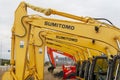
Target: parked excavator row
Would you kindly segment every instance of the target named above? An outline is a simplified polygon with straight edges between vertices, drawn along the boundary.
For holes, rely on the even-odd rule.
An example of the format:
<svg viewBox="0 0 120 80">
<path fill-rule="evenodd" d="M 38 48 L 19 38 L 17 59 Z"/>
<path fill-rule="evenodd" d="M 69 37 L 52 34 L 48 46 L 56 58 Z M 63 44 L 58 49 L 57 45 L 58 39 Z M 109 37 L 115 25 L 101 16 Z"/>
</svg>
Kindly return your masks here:
<svg viewBox="0 0 120 80">
<path fill-rule="evenodd" d="M 96 56 L 95 59 L 91 65 L 93 68 L 92 68 L 92 71 L 90 71 L 90 74 L 92 74 L 92 76 L 90 77 L 90 80 L 92 80 L 94 76 L 93 76 L 95 74 L 95 76 L 98 76 L 99 75 L 99 77 L 102 79 L 102 77 L 101 76 L 105 77 L 103 79 L 107 78 L 107 69 L 108 69 L 108 63 L 109 63 L 107 59 L 107 56 L 108 54 L 105 55 L 105 54 L 102 53 L 100 54 L 100 52 L 97 54 L 97 52 L 91 52 L 96 54 L 92 54 L 92 56 Z M 85 72 L 85 76 L 83 75 L 84 74 L 84 71 L 89 71 L 88 69 L 89 69 L 89 65 L 90 65 L 90 60 L 87 61 L 84 59 L 83 65 L 81 66 L 81 69 L 80 69 L 80 75 L 79 76 L 81 76 L 83 78 L 85 77 L 86 78 L 86 80 L 88 80 L 88 75 L 89 75 L 88 72 Z M 98 71 L 99 69 L 98 70 L 93 72 L 93 70 L 96 70 L 94 69 L 95 68 L 95 63 L 96 65 L 100 65 L 104 63 L 106 63 L 106 65 L 99 66 L 101 69 L 100 69 L 101 72 L 100 72 L 101 73 L 101 76 L 100 76 L 100 74 L 95 74 L 95 73 L 99 73 L 99 71 Z M 54 35 L 59 34 L 60 39 L 62 36 L 58 32 L 53 34 L 49 33 L 49 35 L 52 35 L 51 39 L 52 38 L 52 41 L 54 41 L 55 39 L 53 39 L 53 38 L 55 38 Z M 86 68 L 87 68 L 87 70 L 84 70 L 85 69 L 85 64 L 88 66 Z M 64 38 L 66 37 L 67 39 L 68 35 L 66 36 L 66 35 L 64 35 Z M 46 39 L 48 39 L 51 40 L 50 37 L 48 38 L 48 37 Z M 72 50 L 76 50 L 73 47 Z M 100 61 L 96 64 L 97 61 Z M 101 60 L 103 61 L 100 63 Z M 83 53 L 83 52 L 80 52 L 80 53 Z M 85 56 L 87 56 L 86 54 Z M 102 68 L 104 69 L 102 70 Z M 56 37 L 57 38 L 58 36 Z M 56 41 L 59 42 L 59 41 Z M 66 43 L 63 43 L 66 44 Z M 90 52 L 87 52 L 90 53 Z M 64 42 L 66 42 L 64 41 Z M 91 58 L 91 59 L 93 59 Z M 70 38 L 70 37 L 69 37 Z M 77 39 L 77 38 L 76 38 Z M 64 46 L 65 46 L 65 45 Z M 68 47 L 69 47 L 69 46 Z M 79 49 L 80 50 L 80 49 Z M 102 55 L 102 56 L 101 56 Z M 102 70 L 102 71 L 101 70 Z M 92 73 L 91 72 L 92 72 Z M 105 74 L 106 73 L 106 74 Z M 103 75 L 104 74 L 104 75 Z"/>
<path fill-rule="evenodd" d="M 76 61 L 80 67 L 76 69 L 78 73 L 76 76 L 80 77 L 81 80 L 118 80 L 120 79 L 119 74 L 120 76 L 120 58 L 119 54 L 120 50 L 120 29 L 119 29 L 113 25 L 98 21 L 99 20 L 101 20 L 101 18 L 94 18 L 77 16 L 70 14 L 62 12 L 57 11 L 52 9 L 45 9 L 33 6 L 27 3 L 23 2 L 18 6 L 18 7 L 15 12 L 15 19 L 14 24 L 12 28 L 12 32 L 11 51 L 11 56 L 10 63 L 11 61 L 11 66 L 8 72 L 7 72 L 3 75 L 2 80 L 25 80 L 29 79 L 40 80 L 44 80 L 44 64 L 45 46 L 47 46 L 56 50 L 62 51 L 67 57 L 72 56 Z M 43 13 L 48 16 L 52 15 L 52 14 L 72 19 L 74 20 L 63 20 L 52 18 L 48 18 L 37 15 L 28 15 L 27 10 L 27 8 L 31 8 L 33 10 L 38 12 Z"/>
<path fill-rule="evenodd" d="M 74 47 L 71 47 L 68 43 L 69 46 L 66 47 L 70 49 L 70 50 L 66 50 L 71 52 L 74 50 L 76 50 L 76 51 L 72 53 L 78 52 L 82 53 L 78 55 L 81 56 L 79 60 L 77 60 L 77 68 L 76 73 L 77 75 L 76 76 L 81 76 L 79 77 L 84 79 L 85 77 L 86 79 L 87 80 L 88 76 L 88 73 L 89 69 L 88 71 L 90 64 L 91 59 L 92 61 L 92 57 L 90 56 L 96 56 L 95 59 L 96 57 L 95 62 L 94 60 L 91 66 L 94 68 L 95 67 L 96 60 L 99 59 L 97 60 L 102 59 L 102 61 L 98 61 L 100 62 L 96 64 L 97 65 L 101 65 L 101 66 L 98 66 L 102 69 L 100 70 L 108 68 L 107 67 L 108 66 L 106 65 L 102 65 L 100 64 L 105 63 L 106 63 L 108 62 L 103 59 L 108 59 L 104 56 L 106 55 L 104 55 L 99 52 L 93 50 L 87 49 L 85 52 L 85 49 L 79 47 L 79 49 L 78 49 Z M 71 77 L 76 75 L 74 75 L 71 73 L 70 73 L 65 76 L 69 76 L 66 78 L 78 78 L 76 77 Z M 83 62 L 83 65 L 82 63 L 80 67 L 79 61 L 82 62 Z M 75 70 L 71 68 L 71 72 L 74 72 Z M 67 73 L 67 70 L 65 73 L 65 70 L 63 69 L 64 74 Z M 54 61 L 54 59 L 52 59 L 54 57 L 52 57 L 51 56 L 50 61 L 51 59 Z M 105 71 L 101 71 L 101 73 L 105 73 Z M 56 42 L 51 43 L 54 44 L 52 43 L 58 44 Z M 60 45 L 62 44 L 62 43 L 58 45 L 61 47 Z M 55 46 L 52 48 L 56 48 L 57 49 Z M 86 65 L 86 69 L 85 70 L 85 65 Z M 48 51 L 48 53 L 52 53 L 50 52 Z M 52 64 L 56 64 L 54 62 Z M 87 55 L 84 54 L 88 53 L 87 54 Z M 98 73 L 98 71 L 95 72 Z M 84 76 L 85 73 L 86 76 Z M 64 47 L 66 46 L 65 44 Z M 71 50 L 72 48 L 72 51 L 70 51 Z M 71 67 L 70 65 L 69 68 Z M 89 57 L 89 61 L 88 59 Z M 104 66 L 105 66 L 106 66 L 105 68 Z M 51 69 L 53 69 L 52 67 Z M 93 72 L 92 74 L 94 74 Z M 62 48 L 63 50 L 63 47 Z M 87 66 L 86 64 L 87 63 Z"/>
</svg>

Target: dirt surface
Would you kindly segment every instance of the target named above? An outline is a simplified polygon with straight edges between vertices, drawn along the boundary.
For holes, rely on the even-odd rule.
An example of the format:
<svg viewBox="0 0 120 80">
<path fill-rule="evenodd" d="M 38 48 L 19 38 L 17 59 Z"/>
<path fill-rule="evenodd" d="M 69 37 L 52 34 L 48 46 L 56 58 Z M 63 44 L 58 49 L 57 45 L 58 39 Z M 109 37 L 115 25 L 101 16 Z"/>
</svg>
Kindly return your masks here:
<svg viewBox="0 0 120 80">
<path fill-rule="evenodd" d="M 62 80 L 58 78 L 56 78 L 52 75 L 55 73 L 61 71 L 61 67 L 59 67 L 56 69 L 55 70 L 53 74 L 52 74 L 49 72 L 48 73 L 48 69 L 47 71 L 48 67 L 45 67 L 44 72 L 44 80 Z M 8 68 L 6 67 L 2 68 L 4 67 L 0 67 L 0 80 L 2 80 L 2 76 L 5 71 L 7 71 Z"/>
<path fill-rule="evenodd" d="M 1 77 L 2 79 L 2 75 L 4 71 L 1 71 L 0 69 L 0 80 L 2 80 Z"/>
<path fill-rule="evenodd" d="M 57 67 L 54 71 L 53 73 L 48 72 L 47 68 L 48 70 L 48 67 L 45 67 L 44 74 L 44 80 L 63 80 L 60 78 L 55 78 L 53 74 L 61 71 L 62 70 L 61 67 Z"/>
<path fill-rule="evenodd" d="M 0 69 L 0 80 L 3 80 L 1 79 L 2 75 L 2 73 L 3 73 Z"/>
</svg>

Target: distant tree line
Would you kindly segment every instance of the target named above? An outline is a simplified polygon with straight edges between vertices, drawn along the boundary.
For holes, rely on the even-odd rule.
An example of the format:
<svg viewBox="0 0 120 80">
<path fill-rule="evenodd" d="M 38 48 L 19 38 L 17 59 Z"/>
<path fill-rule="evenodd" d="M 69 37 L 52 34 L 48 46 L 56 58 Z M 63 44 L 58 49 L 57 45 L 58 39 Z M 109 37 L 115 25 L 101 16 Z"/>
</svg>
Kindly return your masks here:
<svg viewBox="0 0 120 80">
<path fill-rule="evenodd" d="M 10 65 L 10 60 L 6 59 L 0 59 L 0 65 Z"/>
</svg>

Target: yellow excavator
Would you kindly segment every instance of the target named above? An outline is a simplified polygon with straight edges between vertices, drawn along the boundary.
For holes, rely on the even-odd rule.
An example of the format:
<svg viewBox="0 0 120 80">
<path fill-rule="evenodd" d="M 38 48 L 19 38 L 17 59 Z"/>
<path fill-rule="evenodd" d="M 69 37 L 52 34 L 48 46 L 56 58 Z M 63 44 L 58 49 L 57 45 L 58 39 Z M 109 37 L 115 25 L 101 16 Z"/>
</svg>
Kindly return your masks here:
<svg viewBox="0 0 120 80">
<path fill-rule="evenodd" d="M 86 68 L 84 72 L 89 74 L 85 74 L 83 80 L 119 80 L 120 68 L 120 61 L 119 63 L 120 58 L 119 53 L 120 49 L 119 42 L 120 38 L 119 33 L 120 35 L 120 29 L 119 29 L 113 25 L 98 21 L 99 20 L 105 20 L 107 19 L 101 18 L 94 18 L 77 16 L 70 14 L 62 12 L 57 11 L 52 9 L 47 9 L 36 7 L 24 2 L 22 2 L 18 7 L 15 12 L 15 19 L 14 24 L 12 28 L 11 57 L 10 61 L 11 65 L 10 70 L 3 75 L 2 80 L 26 80 L 30 78 L 34 78 L 36 80 L 43 80 L 44 78 L 44 74 L 43 76 L 44 70 L 44 62 L 45 46 L 47 46 L 47 43 L 51 43 L 56 45 L 59 44 L 64 46 L 63 47 L 63 48 L 58 48 L 66 50 L 64 47 L 66 45 L 69 49 L 71 46 L 75 48 L 71 49 L 71 53 L 76 48 L 77 49 L 81 48 L 85 48 L 89 55 L 91 50 L 96 51 L 90 58 L 87 55 L 87 62 L 85 66 L 90 66 L 88 67 L 84 67 Z M 74 20 L 64 20 L 49 18 L 44 17 L 36 15 L 28 15 L 27 12 L 27 8 L 31 8 L 31 9 L 49 16 L 52 14 L 61 16 L 72 19 Z M 83 59 L 82 66 L 84 63 L 85 59 Z M 83 52 L 79 54 L 81 54 L 86 55 Z M 101 53 L 97 57 L 98 52 Z M 81 58 L 81 55 L 77 56 Z M 105 64 L 105 66 L 103 65 L 101 64 Z M 82 69 L 79 70 L 82 71 Z"/>
</svg>

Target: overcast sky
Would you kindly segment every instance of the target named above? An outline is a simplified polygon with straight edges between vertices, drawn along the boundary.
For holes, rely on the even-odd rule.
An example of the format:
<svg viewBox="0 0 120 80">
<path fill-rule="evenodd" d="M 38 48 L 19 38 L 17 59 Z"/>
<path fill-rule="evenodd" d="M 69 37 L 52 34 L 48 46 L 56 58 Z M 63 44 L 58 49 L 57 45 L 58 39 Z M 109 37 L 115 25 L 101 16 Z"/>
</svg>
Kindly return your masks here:
<svg viewBox="0 0 120 80">
<path fill-rule="evenodd" d="M 100 17 L 109 19 L 113 24 L 120 28 L 120 0 L 23 0 L 33 5 L 45 8 L 49 8 L 56 9 L 56 10 L 65 12 L 80 16 L 85 16 L 96 17 Z M 0 0 L 0 41 L 1 39 L 0 44 L 1 46 L 1 42 L 4 46 L 4 43 L 8 44 L 5 48 L 3 45 L 3 48 L 6 52 L 10 47 L 10 43 L 11 29 L 13 24 L 14 18 L 14 13 L 17 7 L 21 1 L 24 1 L 22 0 Z M 6 56 L 10 56 L 8 54 L 10 53 L 5 53 L 3 53 L 8 55 Z M 30 13 L 34 13 L 32 12 L 30 11 Z M 55 18 L 54 16 L 51 17 Z M 1 54 L 0 56 L 1 58 Z"/>
</svg>

